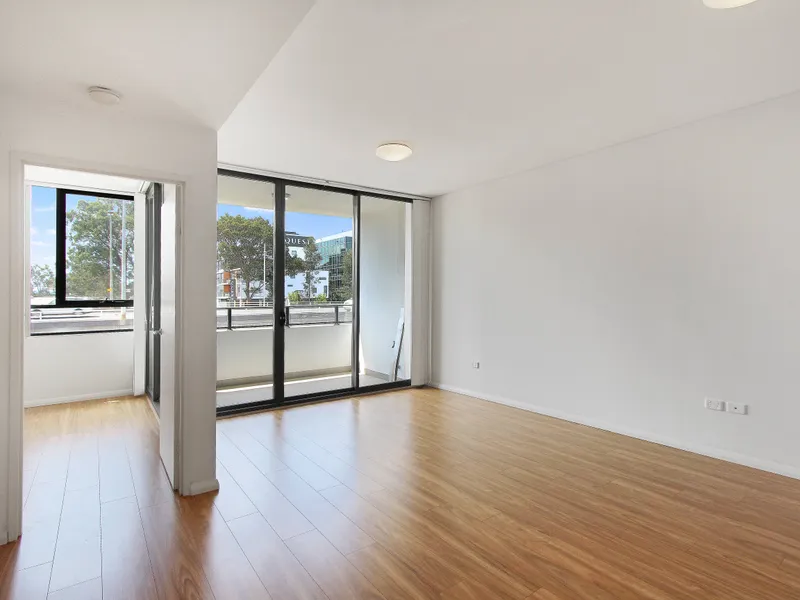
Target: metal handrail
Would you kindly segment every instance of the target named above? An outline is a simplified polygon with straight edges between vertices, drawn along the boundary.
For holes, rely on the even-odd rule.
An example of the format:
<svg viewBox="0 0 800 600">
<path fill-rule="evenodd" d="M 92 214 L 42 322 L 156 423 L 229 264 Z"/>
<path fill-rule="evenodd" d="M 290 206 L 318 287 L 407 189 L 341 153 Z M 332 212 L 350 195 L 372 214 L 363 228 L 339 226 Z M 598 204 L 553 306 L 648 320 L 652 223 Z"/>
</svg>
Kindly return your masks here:
<svg viewBox="0 0 800 600">
<path fill-rule="evenodd" d="M 301 309 L 319 308 L 326 309 L 333 308 L 333 320 L 315 320 L 307 325 L 338 325 L 351 322 L 342 320 L 340 310 L 349 306 L 343 303 L 305 303 L 285 306 L 285 326 L 288 327 L 292 325 L 290 318 L 292 310 Z M 256 309 L 275 308 L 271 306 L 217 306 L 217 311 L 224 310 L 226 319 L 226 327 L 217 327 L 217 330 L 229 330 L 262 327 L 274 327 L 274 315 L 272 325 L 257 325 L 253 326 L 243 325 L 236 327 L 234 324 L 233 315 L 234 311 L 244 311 Z M 304 325 L 301 323 L 295 323 L 294 325 Z"/>
</svg>

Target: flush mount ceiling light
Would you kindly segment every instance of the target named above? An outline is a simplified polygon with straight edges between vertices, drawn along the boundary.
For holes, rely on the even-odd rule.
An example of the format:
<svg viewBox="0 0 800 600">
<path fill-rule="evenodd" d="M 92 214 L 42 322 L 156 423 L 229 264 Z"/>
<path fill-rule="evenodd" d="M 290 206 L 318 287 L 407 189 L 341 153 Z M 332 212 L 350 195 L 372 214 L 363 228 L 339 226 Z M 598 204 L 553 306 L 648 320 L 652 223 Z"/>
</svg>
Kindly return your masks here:
<svg viewBox="0 0 800 600">
<path fill-rule="evenodd" d="M 406 144 L 394 142 L 379 145 L 376 151 L 376 155 L 381 159 L 392 162 L 402 161 L 412 155 L 412 149 Z"/>
<path fill-rule="evenodd" d="M 725 9 L 734 8 L 746 5 L 756 1 L 757 0 L 703 0 L 705 5 L 710 8 L 717 9 Z"/>
<path fill-rule="evenodd" d="M 109 106 L 118 104 L 121 100 L 121 95 L 114 90 L 105 87 L 97 86 L 93 86 L 88 88 L 87 92 L 92 100 L 99 104 Z"/>
</svg>

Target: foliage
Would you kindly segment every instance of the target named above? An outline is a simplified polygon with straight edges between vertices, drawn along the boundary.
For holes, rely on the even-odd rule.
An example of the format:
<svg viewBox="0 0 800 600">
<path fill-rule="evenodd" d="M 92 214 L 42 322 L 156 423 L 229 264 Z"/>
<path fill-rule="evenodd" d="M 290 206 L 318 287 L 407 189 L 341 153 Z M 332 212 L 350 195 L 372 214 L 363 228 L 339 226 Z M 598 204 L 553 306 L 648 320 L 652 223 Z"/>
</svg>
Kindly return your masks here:
<svg viewBox="0 0 800 600">
<path fill-rule="evenodd" d="M 288 299 L 291 304 L 298 304 L 302 302 L 302 299 L 300 291 L 296 290 L 291 292 L 290 292 L 288 296 Z"/>
<path fill-rule="evenodd" d="M 241 215 L 234 215 L 225 214 L 217 220 L 217 244 L 218 256 L 224 270 L 236 272 L 237 279 L 243 282 L 243 288 L 248 301 L 255 293 L 262 289 L 264 276 L 266 272 L 267 289 L 271 289 L 273 273 L 273 227 L 264 217 L 247 218 Z"/>
<path fill-rule="evenodd" d="M 349 288 L 352 293 L 353 267 L 353 255 L 352 250 L 347 249 L 345 253 L 343 259 L 343 287 Z"/>
<path fill-rule="evenodd" d="M 233 215 L 225 214 L 217 220 L 217 241 L 218 257 L 224 270 L 235 272 L 238 280 L 242 281 L 246 299 L 251 300 L 256 293 L 265 289 L 270 293 L 272 289 L 274 276 L 273 247 L 274 230 L 272 224 L 262 217 L 247 218 L 241 215 Z M 287 247 L 284 258 L 287 277 L 292 277 L 303 271 L 306 265 L 305 261 L 301 258 L 291 256 Z"/>
<path fill-rule="evenodd" d="M 330 300 L 338 302 L 343 302 L 352 298 L 353 296 L 352 284 L 353 280 L 353 255 L 352 250 L 347 250 L 343 253 L 342 264 L 342 274 L 341 281 L 337 287 L 330 292 Z"/>
<path fill-rule="evenodd" d="M 52 268 L 48 265 L 32 265 L 31 270 L 31 295 L 34 297 L 48 296 L 54 294 L 55 282 L 55 276 Z"/>
<path fill-rule="evenodd" d="M 309 241 L 305 248 L 305 256 L 302 262 L 304 296 L 310 299 L 313 295 L 316 284 L 319 282 L 319 268 L 322 261 L 322 258 L 313 239 Z"/>
<path fill-rule="evenodd" d="M 323 303 L 327 302 L 327 298 L 325 294 L 324 293 L 320 294 L 319 294 L 315 297 L 314 301 L 318 303 Z"/>
<path fill-rule="evenodd" d="M 132 298 L 134 282 L 134 207 L 131 201 L 100 198 L 92 198 L 91 200 L 79 199 L 75 208 L 67 212 L 68 239 L 67 244 L 67 297 L 106 298 L 118 299 L 123 298 L 122 289 L 123 281 L 125 288 L 125 297 Z M 125 256 L 122 251 L 123 229 L 123 212 L 124 218 Z"/>
</svg>

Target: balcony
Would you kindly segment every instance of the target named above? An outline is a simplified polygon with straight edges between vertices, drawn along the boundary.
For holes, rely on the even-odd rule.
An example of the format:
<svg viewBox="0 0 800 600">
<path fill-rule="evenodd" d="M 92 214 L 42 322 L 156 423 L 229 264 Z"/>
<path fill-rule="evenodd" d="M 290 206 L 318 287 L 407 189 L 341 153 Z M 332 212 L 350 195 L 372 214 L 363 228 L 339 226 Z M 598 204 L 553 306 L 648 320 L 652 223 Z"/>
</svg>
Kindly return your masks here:
<svg viewBox="0 0 800 600">
<path fill-rule="evenodd" d="M 288 325 L 285 335 L 285 362 L 286 396 L 329 391 L 351 387 L 352 304 L 342 303 L 293 304 L 287 307 Z M 263 301 L 238 302 L 217 307 L 217 406 L 221 407 L 263 400 L 272 398 L 274 313 L 271 304 Z M 363 385 L 385 383 L 389 376 L 365 371 L 360 376 Z"/>
</svg>

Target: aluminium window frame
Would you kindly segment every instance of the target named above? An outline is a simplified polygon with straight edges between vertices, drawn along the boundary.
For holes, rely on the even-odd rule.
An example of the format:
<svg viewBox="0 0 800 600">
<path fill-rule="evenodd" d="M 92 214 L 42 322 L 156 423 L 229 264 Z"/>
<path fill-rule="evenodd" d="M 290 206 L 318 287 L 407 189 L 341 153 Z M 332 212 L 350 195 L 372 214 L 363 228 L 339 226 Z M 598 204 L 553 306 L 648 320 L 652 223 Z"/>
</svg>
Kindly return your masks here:
<svg viewBox="0 0 800 600">
<path fill-rule="evenodd" d="M 359 347 L 360 333 L 360 290 L 361 198 L 368 197 L 413 205 L 414 200 L 408 197 L 364 189 L 344 187 L 251 172 L 246 170 L 219 167 L 216 175 L 239 179 L 272 183 L 275 202 L 273 209 L 275 217 L 273 242 L 275 259 L 273 285 L 275 290 L 285 289 L 285 275 L 284 254 L 278 251 L 278 244 L 285 244 L 285 231 L 286 187 L 297 187 L 349 195 L 353 197 L 353 291 L 351 349 L 351 386 L 324 392 L 316 392 L 285 397 L 285 328 L 279 323 L 280 315 L 285 315 L 285 302 L 282 294 L 277 295 L 273 302 L 273 398 L 230 406 L 217 407 L 217 417 L 224 417 L 251 412 L 370 394 L 412 387 L 411 379 L 362 386 L 359 377 L 360 365 Z"/>
<path fill-rule="evenodd" d="M 134 306 L 134 299 L 124 300 L 67 300 L 66 295 L 67 271 L 67 219 L 66 200 L 68 195 L 129 201 L 133 204 L 134 200 L 133 195 L 70 189 L 62 187 L 56 187 L 56 253 L 55 276 L 55 303 L 44 308 L 110 308 L 125 307 L 130 308 Z M 125 331 L 126 329 L 113 329 L 112 331 Z M 97 333 L 106 332 L 106 330 L 98 330 Z M 95 333 L 89 331 L 85 333 Z"/>
<path fill-rule="evenodd" d="M 39 187 L 48 187 L 56 191 L 56 238 L 55 245 L 56 255 L 55 274 L 55 303 L 46 305 L 29 305 L 29 312 L 35 310 L 82 308 L 131 308 L 135 305 L 133 299 L 127 300 L 66 300 L 66 247 L 67 241 L 66 212 L 66 196 L 71 195 L 86 197 L 106 198 L 134 202 L 135 196 L 128 194 L 122 194 L 84 189 L 69 188 L 45 184 Z M 27 335 L 33 337 L 101 334 L 129 332 L 133 331 L 133 326 L 101 329 L 74 329 L 63 331 L 47 331 L 35 332 L 31 330 L 30 318 L 28 318 Z"/>
</svg>

